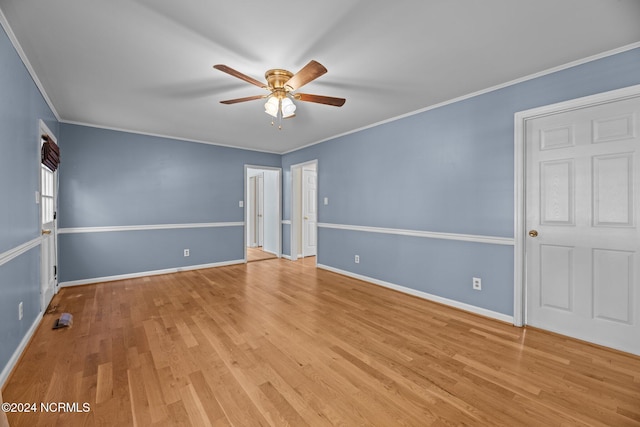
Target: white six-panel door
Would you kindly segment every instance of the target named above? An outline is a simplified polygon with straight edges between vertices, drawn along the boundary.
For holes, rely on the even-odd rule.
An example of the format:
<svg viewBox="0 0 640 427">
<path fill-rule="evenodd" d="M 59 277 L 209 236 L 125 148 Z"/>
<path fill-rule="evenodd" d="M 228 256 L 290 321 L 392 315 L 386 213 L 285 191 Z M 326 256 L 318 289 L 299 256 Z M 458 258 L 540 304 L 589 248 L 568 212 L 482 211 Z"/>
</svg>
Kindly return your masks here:
<svg viewBox="0 0 640 427">
<path fill-rule="evenodd" d="M 302 202 L 303 218 L 303 246 L 303 257 L 315 256 L 317 251 L 316 235 L 317 219 L 317 175 L 316 170 L 303 169 L 302 173 L 303 183 L 302 188 L 303 198 Z"/>
<path fill-rule="evenodd" d="M 526 257 L 526 324 L 640 355 L 640 232 L 638 226 L 640 204 L 640 96 L 531 119 L 526 123 L 526 221 L 527 233 L 525 249 Z"/>
</svg>

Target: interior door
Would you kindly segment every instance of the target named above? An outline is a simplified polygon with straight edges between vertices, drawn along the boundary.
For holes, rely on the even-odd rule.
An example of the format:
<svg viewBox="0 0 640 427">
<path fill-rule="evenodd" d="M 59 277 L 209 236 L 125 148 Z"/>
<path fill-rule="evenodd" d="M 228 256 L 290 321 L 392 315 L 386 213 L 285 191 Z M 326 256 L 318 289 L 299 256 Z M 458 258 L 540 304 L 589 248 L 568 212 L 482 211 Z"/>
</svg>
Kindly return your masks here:
<svg viewBox="0 0 640 427">
<path fill-rule="evenodd" d="M 258 242 L 256 225 L 257 221 L 256 202 L 256 178 L 257 177 L 253 176 L 249 178 L 248 192 L 247 215 L 247 222 L 248 228 L 247 232 L 248 236 L 248 240 L 247 245 L 250 247 L 256 247 Z"/>
<path fill-rule="evenodd" d="M 56 260 L 57 256 L 56 245 L 56 186 L 56 173 L 51 171 L 47 166 L 40 165 L 40 213 L 42 234 L 41 249 L 41 310 L 44 311 L 48 306 L 55 292 L 57 284 L 57 264 Z"/>
<path fill-rule="evenodd" d="M 303 256 L 315 256 L 317 251 L 316 233 L 317 221 L 317 174 L 315 170 L 307 169 L 303 168 L 302 175 L 303 182 L 302 189 L 303 196 L 302 199 L 303 223 L 302 234 L 303 246 Z"/>
<path fill-rule="evenodd" d="M 257 244 L 260 248 L 264 246 L 264 174 L 262 173 L 256 176 L 256 210 L 257 216 L 256 220 L 257 234 Z"/>
<path fill-rule="evenodd" d="M 526 239 L 526 308 L 527 324 L 632 353 L 640 354 L 640 235 L 638 227 L 638 213 L 640 209 L 640 98 L 636 97 L 582 108 L 529 120 L 526 125 L 526 224 L 529 235 Z"/>
</svg>

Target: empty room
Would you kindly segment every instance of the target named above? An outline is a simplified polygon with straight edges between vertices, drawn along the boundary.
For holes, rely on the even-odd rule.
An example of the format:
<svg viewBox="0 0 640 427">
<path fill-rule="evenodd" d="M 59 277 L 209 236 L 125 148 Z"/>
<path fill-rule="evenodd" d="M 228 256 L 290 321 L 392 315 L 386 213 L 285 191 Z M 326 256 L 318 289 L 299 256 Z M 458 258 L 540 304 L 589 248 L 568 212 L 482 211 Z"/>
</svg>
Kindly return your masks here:
<svg viewBox="0 0 640 427">
<path fill-rule="evenodd" d="M 193 0 L 80 1 L 0 0 L 0 426 L 640 426 L 640 0 L 428 0 L 420 1 L 342 0 L 288 2 Z"/>
</svg>

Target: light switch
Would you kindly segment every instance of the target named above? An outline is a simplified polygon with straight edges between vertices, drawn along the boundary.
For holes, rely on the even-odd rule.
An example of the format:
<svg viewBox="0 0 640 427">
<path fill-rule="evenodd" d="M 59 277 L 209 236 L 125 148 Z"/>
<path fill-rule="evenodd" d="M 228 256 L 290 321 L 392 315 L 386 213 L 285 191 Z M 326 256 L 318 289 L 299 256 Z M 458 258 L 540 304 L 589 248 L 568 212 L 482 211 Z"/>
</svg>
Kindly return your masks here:
<svg viewBox="0 0 640 427">
<path fill-rule="evenodd" d="M 241 201 L 239 201 L 239 207 L 242 208 L 244 207 L 244 203 L 241 199 Z"/>
<path fill-rule="evenodd" d="M 328 197 L 324 197 L 324 205 L 328 205 Z"/>
</svg>

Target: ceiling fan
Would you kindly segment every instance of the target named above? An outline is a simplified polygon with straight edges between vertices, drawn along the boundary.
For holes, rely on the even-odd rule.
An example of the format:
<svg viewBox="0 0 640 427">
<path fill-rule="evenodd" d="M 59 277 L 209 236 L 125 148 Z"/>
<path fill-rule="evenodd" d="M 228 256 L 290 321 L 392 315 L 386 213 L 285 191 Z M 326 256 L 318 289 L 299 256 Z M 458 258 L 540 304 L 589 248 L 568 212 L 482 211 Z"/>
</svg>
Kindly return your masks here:
<svg viewBox="0 0 640 427">
<path fill-rule="evenodd" d="M 312 60 L 295 74 L 287 70 L 281 69 L 270 69 L 265 74 L 266 84 L 225 65 L 219 64 L 214 66 L 214 68 L 266 90 L 270 93 L 221 101 L 220 102 L 228 105 L 243 102 L 267 98 L 265 105 L 265 112 L 277 119 L 288 118 L 295 116 L 296 107 L 292 100 L 316 103 L 340 107 L 347 101 L 341 98 L 294 92 L 300 88 L 326 73 L 327 69 L 316 61 Z"/>
</svg>

